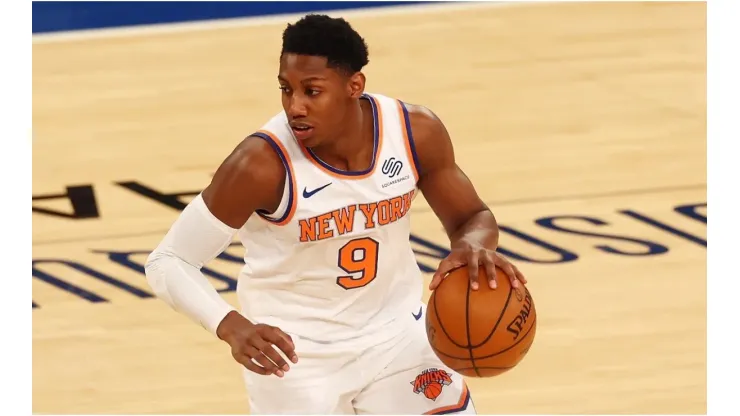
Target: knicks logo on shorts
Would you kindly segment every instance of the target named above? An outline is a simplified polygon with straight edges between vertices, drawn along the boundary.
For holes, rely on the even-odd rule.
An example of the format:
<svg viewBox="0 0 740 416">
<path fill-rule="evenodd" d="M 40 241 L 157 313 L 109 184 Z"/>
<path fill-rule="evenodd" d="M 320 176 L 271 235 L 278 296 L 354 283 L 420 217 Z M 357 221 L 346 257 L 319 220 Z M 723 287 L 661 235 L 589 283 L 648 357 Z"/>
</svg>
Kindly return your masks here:
<svg viewBox="0 0 740 416">
<path fill-rule="evenodd" d="M 451 374 L 446 371 L 435 368 L 430 368 L 421 372 L 411 383 L 413 386 L 414 393 L 419 394 L 423 393 L 425 397 L 434 401 L 438 398 L 442 391 L 443 387 L 452 384 Z"/>
</svg>

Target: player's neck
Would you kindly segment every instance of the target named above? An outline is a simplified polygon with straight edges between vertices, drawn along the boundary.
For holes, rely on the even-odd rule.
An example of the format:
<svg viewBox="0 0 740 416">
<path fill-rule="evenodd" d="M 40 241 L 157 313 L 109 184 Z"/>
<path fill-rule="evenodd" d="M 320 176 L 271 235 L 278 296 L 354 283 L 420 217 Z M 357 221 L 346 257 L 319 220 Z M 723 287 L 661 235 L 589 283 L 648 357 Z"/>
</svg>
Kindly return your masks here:
<svg viewBox="0 0 740 416">
<path fill-rule="evenodd" d="M 374 124 L 372 107 L 367 100 L 361 99 L 346 116 L 346 128 L 333 140 L 320 148 L 315 149 L 314 153 L 325 162 L 339 169 L 355 171 L 364 170 L 370 166 L 374 149 Z"/>
</svg>

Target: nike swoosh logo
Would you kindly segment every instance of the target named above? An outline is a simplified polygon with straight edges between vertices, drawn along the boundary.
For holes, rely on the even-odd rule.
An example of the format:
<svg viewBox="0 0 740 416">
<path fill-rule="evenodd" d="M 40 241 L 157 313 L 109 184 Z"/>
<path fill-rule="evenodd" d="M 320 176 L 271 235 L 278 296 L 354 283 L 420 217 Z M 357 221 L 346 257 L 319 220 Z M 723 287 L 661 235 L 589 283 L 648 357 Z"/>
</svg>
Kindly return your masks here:
<svg viewBox="0 0 740 416">
<path fill-rule="evenodd" d="M 318 192 L 330 185 L 331 185 L 332 182 L 327 183 L 327 184 L 315 189 L 311 191 L 309 191 L 304 187 L 303 193 L 303 197 L 305 198 L 309 198 Z"/>
<path fill-rule="evenodd" d="M 412 313 L 412 314 L 417 321 L 421 318 L 422 314 L 422 307 L 420 307 L 418 314 L 419 315 Z"/>
</svg>

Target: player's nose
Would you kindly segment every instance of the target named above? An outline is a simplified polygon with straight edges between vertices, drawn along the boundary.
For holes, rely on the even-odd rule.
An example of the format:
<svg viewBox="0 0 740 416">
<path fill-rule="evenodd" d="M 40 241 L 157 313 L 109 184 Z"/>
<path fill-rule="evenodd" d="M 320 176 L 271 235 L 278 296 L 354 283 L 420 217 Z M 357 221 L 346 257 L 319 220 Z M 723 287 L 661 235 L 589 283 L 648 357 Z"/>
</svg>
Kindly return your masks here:
<svg viewBox="0 0 740 416">
<path fill-rule="evenodd" d="M 289 104 L 288 111 L 288 116 L 292 119 L 306 117 L 307 115 L 307 108 L 303 99 L 294 95 L 291 99 Z"/>
</svg>

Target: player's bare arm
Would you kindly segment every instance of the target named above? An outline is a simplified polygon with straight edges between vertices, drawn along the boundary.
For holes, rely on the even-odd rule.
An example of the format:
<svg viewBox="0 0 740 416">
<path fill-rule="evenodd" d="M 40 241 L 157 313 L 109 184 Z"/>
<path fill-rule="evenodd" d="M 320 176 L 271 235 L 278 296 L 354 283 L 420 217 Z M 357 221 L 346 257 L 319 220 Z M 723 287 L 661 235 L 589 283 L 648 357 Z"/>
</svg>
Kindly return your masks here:
<svg viewBox="0 0 740 416">
<path fill-rule="evenodd" d="M 440 264 L 431 281 L 430 289 L 435 289 L 450 270 L 467 265 L 471 281 L 471 286 L 475 291 L 478 287 L 478 270 L 481 265 L 485 268 L 490 287 L 496 288 L 495 265 L 506 272 L 515 287 L 519 280 L 526 284 L 526 279 L 516 267 L 496 252 L 499 236 L 498 224 L 495 217 L 489 208 L 479 197 L 472 183 L 456 163 L 454 151 L 449 134 L 441 120 L 427 108 L 415 105 L 407 105 L 419 163 L 419 188 L 444 227 L 451 243 L 451 252 Z"/>
<path fill-rule="evenodd" d="M 240 143 L 216 170 L 211 182 L 202 192 L 204 201 L 213 215 L 229 226 L 236 229 L 241 228 L 255 211 L 260 210 L 271 212 L 278 207 L 282 195 L 286 173 L 280 158 L 265 140 L 250 136 Z"/>
<path fill-rule="evenodd" d="M 294 362 L 298 362 L 291 338 L 278 328 L 262 324 L 255 324 L 227 305 L 201 273 L 199 268 L 222 252 L 229 244 L 236 233 L 256 210 L 274 211 L 279 204 L 286 175 L 280 158 L 267 142 L 259 138 L 248 137 L 237 146 L 218 168 L 210 184 L 181 214 L 157 249 L 151 254 L 147 264 L 147 277 L 157 294 L 175 309 L 202 323 L 230 346 L 233 358 L 253 372 L 265 375 L 272 374 L 282 377 L 290 366 L 272 346 L 276 346 Z"/>
</svg>

